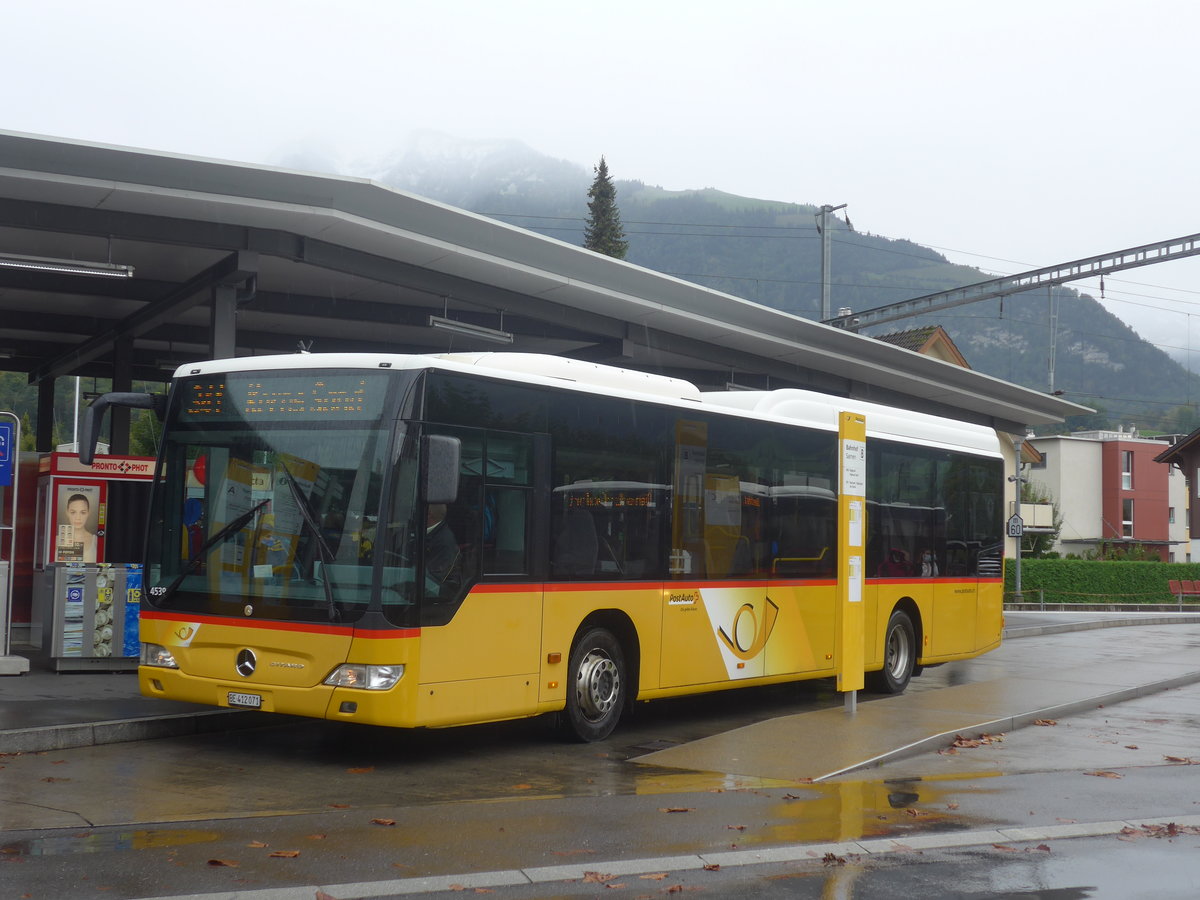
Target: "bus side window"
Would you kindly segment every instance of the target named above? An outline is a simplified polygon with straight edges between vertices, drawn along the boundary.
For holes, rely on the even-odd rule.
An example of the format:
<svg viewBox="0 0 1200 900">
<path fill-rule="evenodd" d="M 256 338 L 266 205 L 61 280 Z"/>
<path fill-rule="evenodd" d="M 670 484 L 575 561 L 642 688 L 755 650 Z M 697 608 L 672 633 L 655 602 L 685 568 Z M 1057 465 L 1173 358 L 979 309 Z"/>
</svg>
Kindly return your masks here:
<svg viewBox="0 0 1200 900">
<path fill-rule="evenodd" d="M 599 538 L 592 514 L 584 508 L 572 508 L 567 510 L 562 520 L 562 526 L 556 537 L 553 558 L 553 574 L 559 577 L 572 577 L 589 576 L 595 573 L 600 549 Z"/>
<path fill-rule="evenodd" d="M 526 549 L 528 529 L 529 501 L 529 492 L 519 488 L 495 487 L 489 486 L 486 490 L 484 506 L 484 569 L 486 573 L 501 574 L 513 574 L 529 572 Z"/>
</svg>

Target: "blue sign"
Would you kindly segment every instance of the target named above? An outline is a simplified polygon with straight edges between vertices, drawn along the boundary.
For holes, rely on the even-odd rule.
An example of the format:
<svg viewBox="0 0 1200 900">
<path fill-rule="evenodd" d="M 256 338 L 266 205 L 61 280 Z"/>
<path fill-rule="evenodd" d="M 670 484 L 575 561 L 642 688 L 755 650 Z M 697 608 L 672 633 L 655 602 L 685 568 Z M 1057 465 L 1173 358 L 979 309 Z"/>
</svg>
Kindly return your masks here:
<svg viewBox="0 0 1200 900">
<path fill-rule="evenodd" d="M 0 422 L 0 486 L 10 486 L 12 482 L 14 463 L 17 451 L 14 438 L 14 422 Z"/>
</svg>

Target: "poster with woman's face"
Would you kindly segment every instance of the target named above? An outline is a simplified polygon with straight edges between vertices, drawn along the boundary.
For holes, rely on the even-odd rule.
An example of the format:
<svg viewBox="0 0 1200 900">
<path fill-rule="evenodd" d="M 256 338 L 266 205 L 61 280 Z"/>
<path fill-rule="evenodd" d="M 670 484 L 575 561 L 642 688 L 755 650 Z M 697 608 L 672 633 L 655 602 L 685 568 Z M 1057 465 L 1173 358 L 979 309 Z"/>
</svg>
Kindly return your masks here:
<svg viewBox="0 0 1200 900">
<path fill-rule="evenodd" d="M 59 484 L 56 501 L 57 523 L 55 538 L 55 562 L 67 562 L 94 563 L 98 561 L 98 536 L 101 520 L 100 489 L 97 485 L 77 485 Z"/>
</svg>

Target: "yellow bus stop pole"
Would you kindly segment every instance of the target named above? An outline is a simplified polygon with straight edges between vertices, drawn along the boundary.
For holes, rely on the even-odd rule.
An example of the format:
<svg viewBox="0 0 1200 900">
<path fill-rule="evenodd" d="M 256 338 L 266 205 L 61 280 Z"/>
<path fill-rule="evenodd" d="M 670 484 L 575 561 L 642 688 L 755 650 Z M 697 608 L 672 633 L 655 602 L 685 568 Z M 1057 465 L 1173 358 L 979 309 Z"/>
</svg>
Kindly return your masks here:
<svg viewBox="0 0 1200 900">
<path fill-rule="evenodd" d="M 856 713 L 857 691 L 864 687 L 864 616 L 862 603 L 866 504 L 866 425 L 864 415 L 841 411 L 839 418 L 838 566 L 838 596 L 835 633 L 836 637 L 837 689 L 845 694 L 845 708 L 848 713 Z"/>
</svg>

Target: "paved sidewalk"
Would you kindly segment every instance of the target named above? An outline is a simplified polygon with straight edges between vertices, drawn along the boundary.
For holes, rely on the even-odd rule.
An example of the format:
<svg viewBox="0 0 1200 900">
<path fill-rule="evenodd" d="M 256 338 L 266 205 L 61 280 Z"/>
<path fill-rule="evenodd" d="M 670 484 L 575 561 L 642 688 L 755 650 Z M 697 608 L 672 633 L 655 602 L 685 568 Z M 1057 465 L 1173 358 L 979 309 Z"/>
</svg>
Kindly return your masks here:
<svg viewBox="0 0 1200 900">
<path fill-rule="evenodd" d="M 0 677 L 0 753 L 36 752 L 236 729 L 280 722 L 283 717 L 251 711 L 220 709 L 183 702 L 165 701 L 140 696 L 136 672 L 55 672 L 45 652 L 29 645 L 13 644 L 11 653 L 30 659 L 30 670 L 20 675 Z"/>
</svg>

